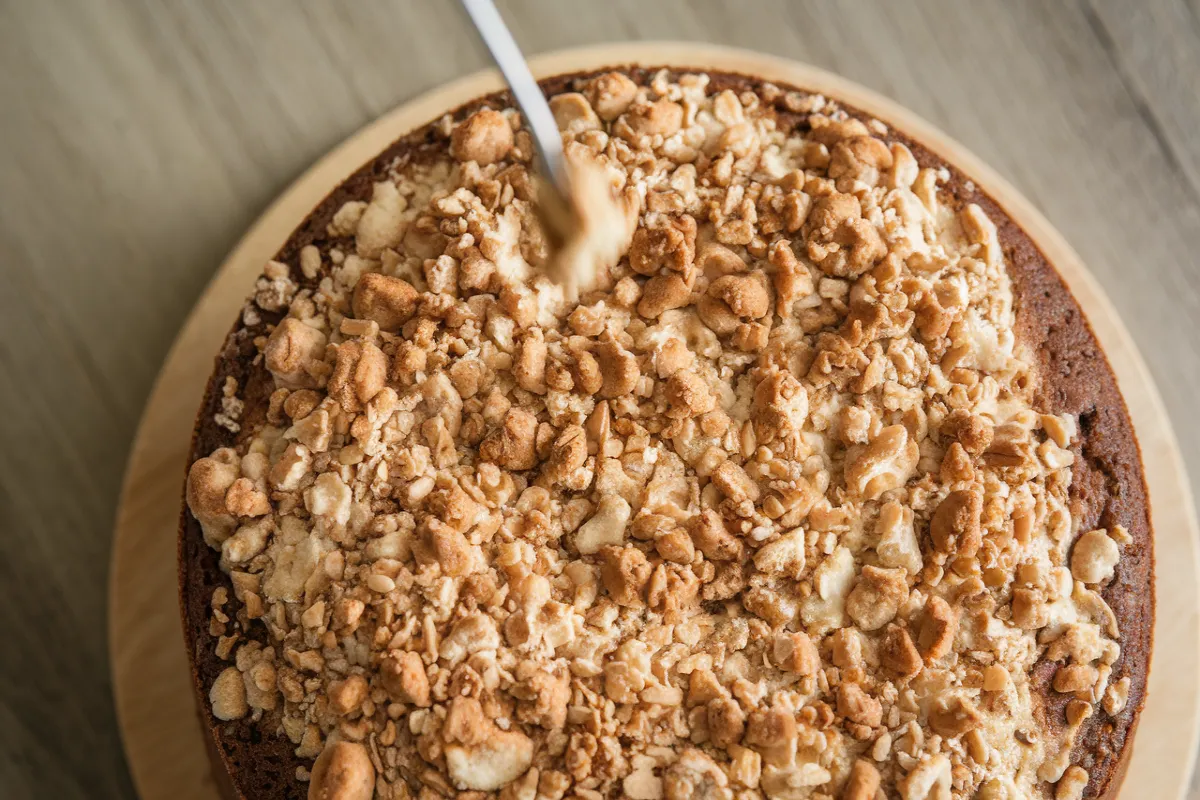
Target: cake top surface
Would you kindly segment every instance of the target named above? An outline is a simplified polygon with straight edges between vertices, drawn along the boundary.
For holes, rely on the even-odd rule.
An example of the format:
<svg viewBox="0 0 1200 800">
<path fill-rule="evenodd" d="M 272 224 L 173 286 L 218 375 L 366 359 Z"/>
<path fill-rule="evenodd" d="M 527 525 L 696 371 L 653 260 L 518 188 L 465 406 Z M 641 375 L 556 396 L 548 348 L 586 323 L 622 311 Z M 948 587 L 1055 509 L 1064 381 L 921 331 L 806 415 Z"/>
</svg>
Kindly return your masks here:
<svg viewBox="0 0 1200 800">
<path fill-rule="evenodd" d="M 954 206 L 938 191 L 947 174 L 920 166 L 907 147 L 815 95 L 787 99 L 809 125 L 791 132 L 758 92 L 709 91 L 705 75 L 657 76 L 645 87 L 612 72 L 551 100 L 570 162 L 580 174 L 605 176 L 611 204 L 584 221 L 605 234 L 564 255 L 550 245 L 535 211 L 530 142 L 514 110 L 485 108 L 446 128 L 452 146 L 438 158 L 397 160 L 369 197 L 344 203 L 329 225 L 344 247 L 300 251 L 303 288 L 284 264 L 268 263 L 248 310 L 286 315 L 256 345 L 275 386 L 264 423 L 191 466 L 187 501 L 233 586 L 211 598 L 219 655 L 231 663 L 210 688 L 213 715 L 224 721 L 249 717 L 296 744 L 315 797 L 372 799 L 436 796 L 695 798 L 986 798 L 1081 797 L 1089 775 L 1069 758 L 1084 720 L 1123 710 L 1130 680 L 1111 675 L 1121 649 L 1116 616 L 1101 595 L 1130 536 L 1122 529 L 1082 531 L 1069 506 L 1076 420 L 1034 408 L 1035 360 L 1015 333 L 1013 290 L 994 223 L 978 205 Z M 1051 719 L 1030 675 L 1038 661 L 1054 661 L 1053 691 L 1070 696 L 1063 720 Z M 569 275 L 591 274 L 577 295 L 549 278 L 569 256 Z M 220 423 L 237 429 L 241 406 L 231 382 Z M 241 635 L 263 627 L 266 644 Z"/>
</svg>

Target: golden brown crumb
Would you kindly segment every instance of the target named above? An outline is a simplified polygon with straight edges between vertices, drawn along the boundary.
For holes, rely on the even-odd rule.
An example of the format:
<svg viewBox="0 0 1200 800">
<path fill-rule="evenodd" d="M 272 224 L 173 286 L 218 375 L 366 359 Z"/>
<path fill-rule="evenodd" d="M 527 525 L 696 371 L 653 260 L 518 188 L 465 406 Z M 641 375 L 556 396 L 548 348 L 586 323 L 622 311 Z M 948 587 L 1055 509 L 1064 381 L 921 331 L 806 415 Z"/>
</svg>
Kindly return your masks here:
<svg viewBox="0 0 1200 800">
<path fill-rule="evenodd" d="M 491 109 L 481 109 L 472 115 L 455 129 L 450 148 L 451 154 L 460 161 L 474 161 L 484 166 L 504 159 L 512 148 L 514 140 L 512 129 L 503 115 Z"/>
</svg>

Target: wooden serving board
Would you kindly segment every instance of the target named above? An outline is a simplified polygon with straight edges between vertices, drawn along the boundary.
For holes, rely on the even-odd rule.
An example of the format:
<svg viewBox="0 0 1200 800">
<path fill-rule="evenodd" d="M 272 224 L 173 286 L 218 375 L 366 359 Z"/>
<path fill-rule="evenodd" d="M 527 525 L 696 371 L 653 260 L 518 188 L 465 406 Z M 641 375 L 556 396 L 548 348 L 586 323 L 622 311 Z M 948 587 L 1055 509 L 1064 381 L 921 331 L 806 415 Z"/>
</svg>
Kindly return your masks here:
<svg viewBox="0 0 1200 800">
<path fill-rule="evenodd" d="M 253 226 L 229 256 L 191 314 L 171 350 L 149 398 L 130 457 L 117 516 L 110 579 L 110 653 L 117 711 L 133 779 L 143 800 L 218 800 L 193 699 L 177 598 L 176 543 L 184 470 L 194 422 L 214 357 L 259 272 L 302 219 L 345 178 L 402 135 L 477 96 L 502 88 L 498 74 L 488 70 L 456 81 L 407 103 L 355 134 L 296 181 Z M 1000 203 L 1029 234 L 1063 276 L 1086 313 L 1116 373 L 1139 437 L 1151 497 L 1157 560 L 1157 622 L 1149 693 L 1122 796 L 1166 800 L 1185 797 L 1200 734 L 1200 578 L 1196 517 L 1180 453 L 1161 400 L 1127 330 L 1080 259 L 1034 207 L 985 164 L 929 124 L 890 101 L 844 79 L 809 66 L 744 51 L 695 44 L 642 43 L 557 52 L 532 61 L 539 77 L 620 64 L 669 65 L 741 72 L 783 82 L 839 98 L 908 133 L 961 168 Z"/>
</svg>

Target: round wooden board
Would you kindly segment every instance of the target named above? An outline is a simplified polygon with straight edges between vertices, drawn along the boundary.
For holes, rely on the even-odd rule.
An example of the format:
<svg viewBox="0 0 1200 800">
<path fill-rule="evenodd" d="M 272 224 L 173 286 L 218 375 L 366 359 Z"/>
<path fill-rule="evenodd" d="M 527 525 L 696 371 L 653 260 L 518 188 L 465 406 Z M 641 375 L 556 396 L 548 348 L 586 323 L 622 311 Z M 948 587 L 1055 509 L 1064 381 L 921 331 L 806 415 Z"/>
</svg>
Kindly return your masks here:
<svg viewBox="0 0 1200 800">
<path fill-rule="evenodd" d="M 117 516 L 110 580 L 110 653 L 116 704 L 125 749 L 137 789 L 143 800 L 217 800 L 196 711 L 180 624 L 176 580 L 176 540 L 184 469 L 196 414 L 215 355 L 259 272 L 301 220 L 346 177 L 402 135 L 477 96 L 502 88 L 497 73 L 486 71 L 463 78 L 405 104 L 354 135 L 296 181 L 250 229 L 215 276 L 175 341 L 149 398 L 130 457 Z M 1034 207 L 997 174 L 955 142 L 898 105 L 844 79 L 809 66 L 740 50 L 684 43 L 638 43 L 552 53 L 532 60 L 539 77 L 620 64 L 669 65 L 731 71 L 761 76 L 839 98 L 914 136 L 971 176 L 1021 224 L 1063 276 L 1088 317 L 1118 377 L 1140 441 L 1151 498 L 1156 543 L 1158 612 L 1149 696 L 1139 728 L 1123 797 L 1183 798 L 1189 782 L 1200 733 L 1200 564 L 1197 553 L 1197 521 L 1182 459 L 1161 400 L 1127 330 L 1080 259 Z"/>
</svg>

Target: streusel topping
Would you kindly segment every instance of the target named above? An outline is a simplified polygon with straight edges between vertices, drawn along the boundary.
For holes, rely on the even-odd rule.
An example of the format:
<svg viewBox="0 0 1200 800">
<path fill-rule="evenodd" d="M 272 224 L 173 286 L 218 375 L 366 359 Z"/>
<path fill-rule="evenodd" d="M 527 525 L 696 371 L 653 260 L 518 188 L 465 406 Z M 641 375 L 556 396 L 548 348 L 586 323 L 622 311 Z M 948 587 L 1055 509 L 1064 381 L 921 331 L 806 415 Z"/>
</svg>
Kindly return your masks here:
<svg viewBox="0 0 1200 800">
<path fill-rule="evenodd" d="M 329 225 L 336 247 L 305 247 L 296 264 L 269 263 L 247 314 L 286 314 L 257 344 L 275 387 L 264 424 L 191 467 L 187 501 L 233 584 L 213 594 L 212 630 L 229 665 L 210 689 L 217 719 L 251 718 L 294 743 L 315 797 L 348 800 L 449 797 L 817 800 L 986 798 L 1081 797 L 1089 775 L 1069 761 L 1076 730 L 1093 713 L 1119 714 L 1130 683 L 1111 674 L 1120 646 L 1115 616 L 1100 595 L 1128 539 L 1123 529 L 1080 532 L 1068 506 L 1076 422 L 1032 408 L 1033 362 L 1014 335 L 1013 296 L 995 226 L 978 206 L 952 207 L 938 191 L 947 174 L 920 167 L 909 149 L 818 96 L 709 90 L 706 75 L 657 76 L 647 87 L 610 72 L 552 100 L 571 163 L 605 176 L 613 203 L 594 285 L 574 298 L 546 276 L 553 256 L 534 206 L 530 142 L 515 111 L 484 109 L 443 126 L 450 145 L 440 159 L 400 159 L 367 199 L 345 203 Z M 1053 690 L 1071 695 L 1064 720 L 1048 722 L 1030 674 L 1037 661 L 1054 662 Z M 225 416 L 241 414 L 236 386 L 226 386 Z M 793 131 L 774 109 L 778 99 L 801 124 Z"/>
</svg>

